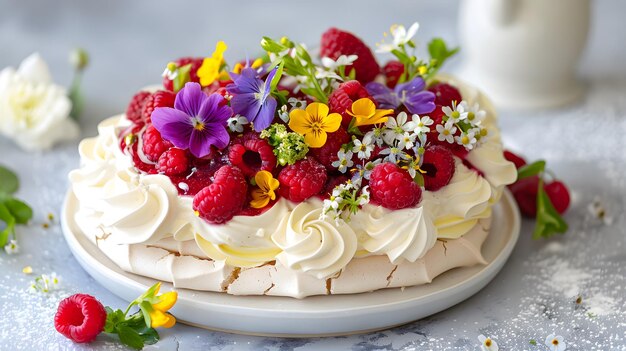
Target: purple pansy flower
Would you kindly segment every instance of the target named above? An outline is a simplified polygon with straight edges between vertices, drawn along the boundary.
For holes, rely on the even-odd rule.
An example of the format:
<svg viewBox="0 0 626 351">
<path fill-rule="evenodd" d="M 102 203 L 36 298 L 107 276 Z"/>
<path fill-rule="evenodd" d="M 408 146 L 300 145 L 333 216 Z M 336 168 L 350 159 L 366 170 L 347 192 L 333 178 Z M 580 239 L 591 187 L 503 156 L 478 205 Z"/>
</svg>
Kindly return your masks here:
<svg viewBox="0 0 626 351">
<path fill-rule="evenodd" d="M 276 73 L 276 69 L 273 69 L 268 75 L 265 82 L 259 78 L 255 69 L 251 68 L 244 68 L 240 74 L 230 73 L 233 82 L 226 87 L 227 92 L 233 96 L 230 102 L 232 108 L 235 114 L 239 114 L 247 118 L 249 122 L 253 122 L 255 131 L 259 132 L 268 127 L 274 118 L 277 105 L 276 99 L 270 95 L 270 88 L 271 82 Z"/>
<path fill-rule="evenodd" d="M 193 82 L 188 82 L 177 94 L 175 99 L 174 108 L 164 107 L 155 109 L 151 117 L 154 127 L 159 131 L 163 138 L 169 140 L 175 146 L 182 149 L 189 149 L 194 156 L 200 158 L 209 154 L 212 145 L 220 149 L 227 146 L 230 139 L 227 129 L 227 119 L 233 115 L 232 109 L 227 104 L 221 104 L 225 99 L 219 94 L 212 94 L 208 96 L 202 91 L 200 84 Z"/>
<path fill-rule="evenodd" d="M 399 84 L 392 90 L 381 83 L 373 82 L 367 84 L 366 89 L 375 101 L 379 103 L 379 108 L 388 109 L 394 109 L 402 105 L 406 106 L 407 110 L 413 114 L 423 114 L 431 112 L 435 109 L 435 94 L 429 91 L 424 90 L 426 84 L 423 78 L 417 77 L 406 83 Z"/>
</svg>

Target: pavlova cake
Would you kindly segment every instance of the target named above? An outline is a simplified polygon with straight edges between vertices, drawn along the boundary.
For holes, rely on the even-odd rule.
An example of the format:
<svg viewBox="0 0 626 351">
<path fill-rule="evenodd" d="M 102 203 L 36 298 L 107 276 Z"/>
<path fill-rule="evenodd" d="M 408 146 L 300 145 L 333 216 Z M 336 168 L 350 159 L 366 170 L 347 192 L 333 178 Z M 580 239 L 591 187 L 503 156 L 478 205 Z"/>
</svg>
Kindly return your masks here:
<svg viewBox="0 0 626 351">
<path fill-rule="evenodd" d="M 133 97 L 125 113 L 101 122 L 97 137 L 83 140 L 80 145 L 81 167 L 70 173 L 71 189 L 79 207 L 74 219 L 83 233 L 123 270 L 173 283 L 175 287 L 242 295 L 303 296 L 360 293 L 386 288 L 408 287 L 431 282 L 436 276 L 452 268 L 485 263 L 480 248 L 489 232 L 493 206 L 498 202 L 505 186 L 516 181 L 515 166 L 504 158 L 495 112 L 487 99 L 474 89 L 437 72 L 445 60 L 455 53 L 439 38 L 428 43 L 429 58 L 422 60 L 414 56 L 416 24 L 407 29 L 402 26 L 391 27 L 392 42 L 379 43 L 377 51 L 397 56 L 381 68 L 369 48 L 352 34 L 333 28 L 323 34 L 318 57 L 287 38 L 261 40 L 264 55 L 229 65 L 223 57 L 228 46 L 220 41 L 211 56 L 204 58 L 182 58 L 166 65 L 162 86 L 142 90 Z"/>
</svg>

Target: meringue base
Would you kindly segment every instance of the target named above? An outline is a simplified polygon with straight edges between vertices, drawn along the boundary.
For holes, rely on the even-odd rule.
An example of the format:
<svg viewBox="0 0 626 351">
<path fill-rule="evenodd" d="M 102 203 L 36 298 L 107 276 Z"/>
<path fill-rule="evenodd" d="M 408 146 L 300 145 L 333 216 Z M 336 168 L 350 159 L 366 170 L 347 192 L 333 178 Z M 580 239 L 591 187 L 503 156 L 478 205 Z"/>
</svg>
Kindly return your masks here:
<svg viewBox="0 0 626 351">
<path fill-rule="evenodd" d="M 305 273 L 300 273 L 287 268 L 275 260 L 259 267 L 241 268 L 230 266 L 221 261 L 215 261 L 209 258 L 201 251 L 193 240 L 179 242 L 171 238 L 161 240 L 151 245 L 140 244 L 120 245 L 107 240 L 110 236 L 105 233 L 86 235 L 103 253 L 124 271 L 172 283 L 175 287 L 203 291 L 223 292 L 234 295 L 262 295 L 301 298 L 318 295 L 355 294 L 390 288 L 401 288 L 429 283 L 437 276 L 454 268 L 487 263 L 481 253 L 481 247 L 488 235 L 491 224 L 491 217 L 479 220 L 470 232 L 457 239 L 449 240 L 438 240 L 434 247 L 427 252 L 425 256 L 414 262 L 405 261 L 396 265 L 392 264 L 386 255 L 377 255 L 354 259 L 335 276 L 327 279 L 318 279 Z"/>
</svg>

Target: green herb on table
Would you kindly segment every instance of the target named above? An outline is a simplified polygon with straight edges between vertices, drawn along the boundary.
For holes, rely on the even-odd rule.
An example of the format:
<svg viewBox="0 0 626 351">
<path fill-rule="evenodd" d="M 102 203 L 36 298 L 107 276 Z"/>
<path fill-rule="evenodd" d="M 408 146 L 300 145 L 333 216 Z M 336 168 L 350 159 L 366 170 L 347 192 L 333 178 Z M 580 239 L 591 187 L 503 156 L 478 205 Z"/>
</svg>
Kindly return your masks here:
<svg viewBox="0 0 626 351">
<path fill-rule="evenodd" d="M 33 213 L 31 208 L 24 202 L 13 196 L 19 188 L 19 180 L 16 174 L 4 167 L 0 165 L 0 224 L 4 222 L 4 226 L 0 232 L 0 247 L 5 247 L 5 251 L 9 253 L 13 253 L 17 252 L 17 239 L 14 226 L 27 224 L 32 217 Z"/>
</svg>

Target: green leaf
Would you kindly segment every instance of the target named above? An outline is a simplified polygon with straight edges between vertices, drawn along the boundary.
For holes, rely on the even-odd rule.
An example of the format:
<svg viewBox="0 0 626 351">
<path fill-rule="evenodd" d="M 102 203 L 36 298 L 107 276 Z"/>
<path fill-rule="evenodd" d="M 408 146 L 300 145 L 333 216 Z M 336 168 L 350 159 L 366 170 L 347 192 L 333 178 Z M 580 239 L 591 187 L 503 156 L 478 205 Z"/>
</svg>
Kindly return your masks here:
<svg viewBox="0 0 626 351">
<path fill-rule="evenodd" d="M 537 341 L 533 339 L 532 338 L 529 342 L 530 344 L 535 346 L 537 345 Z"/>
<path fill-rule="evenodd" d="M 450 57 L 454 55 L 459 51 L 458 47 L 451 50 L 448 49 L 446 44 L 444 40 L 440 38 L 434 38 L 429 42 L 428 47 L 428 51 L 431 57 L 431 59 L 435 59 L 437 67 L 439 67 Z"/>
<path fill-rule="evenodd" d="M 15 219 L 6 206 L 2 203 L 0 203 L 0 221 L 5 222 L 6 226 L 4 230 L 0 231 L 0 248 L 5 246 L 9 239 L 10 234 L 13 233 L 15 224 Z"/>
<path fill-rule="evenodd" d="M 152 345 L 159 341 L 160 337 L 157 331 L 153 328 L 148 328 L 144 326 L 142 328 L 137 330 L 140 335 L 142 338 L 145 344 Z"/>
<path fill-rule="evenodd" d="M 565 233 L 568 228 L 567 224 L 553 206 L 550 199 L 545 191 L 543 180 L 540 178 L 537 199 L 537 214 L 536 223 L 533 235 L 533 239 L 548 238 L 557 233 Z"/>
<path fill-rule="evenodd" d="M 10 194 L 14 194 L 18 190 L 19 186 L 19 181 L 17 175 L 13 172 L 7 168 L 0 166 L 0 193 Z"/>
<path fill-rule="evenodd" d="M 190 76 L 191 64 L 188 64 L 178 68 L 178 73 L 173 81 L 173 87 L 175 92 L 179 91 L 183 88 L 186 83 L 190 81 Z"/>
<path fill-rule="evenodd" d="M 140 350 L 144 347 L 144 341 L 140 334 L 135 330 L 125 325 L 122 324 L 117 326 L 116 330 L 121 342 L 126 345 L 132 348 Z"/>
<path fill-rule="evenodd" d="M 409 65 L 413 63 L 413 61 L 407 54 L 402 51 L 395 49 L 390 52 L 397 57 L 400 62 L 406 65 Z"/>
<path fill-rule="evenodd" d="M 284 61 L 281 60 L 281 61 L 278 65 L 276 73 L 272 80 L 270 84 L 270 92 L 275 91 L 278 84 L 282 76 L 284 67 Z"/>
<path fill-rule="evenodd" d="M 268 37 L 264 36 L 261 41 L 261 45 L 264 50 L 270 52 L 274 53 L 278 53 L 283 51 L 287 49 L 287 47 L 279 43 Z"/>
<path fill-rule="evenodd" d="M 148 327 L 152 326 L 151 325 L 151 318 L 149 312 L 152 308 L 152 306 L 149 301 L 142 301 L 139 305 L 140 310 L 143 315 L 145 324 Z"/>
<path fill-rule="evenodd" d="M 305 48 L 301 45 L 297 44 L 299 45 L 296 45 L 296 55 L 304 60 L 310 65 L 313 65 L 312 60 L 309 54 Z"/>
<path fill-rule="evenodd" d="M 105 324 L 104 331 L 108 333 L 115 333 L 117 325 L 125 320 L 124 312 L 119 309 L 114 310 L 107 306 L 105 309 L 107 313 L 107 316 Z"/>
<path fill-rule="evenodd" d="M 4 201 L 4 204 L 9 211 L 13 216 L 17 224 L 25 224 L 33 217 L 33 212 L 31 208 L 25 203 L 15 198 L 9 198 Z"/>
<path fill-rule="evenodd" d="M 423 175 L 418 171 L 417 171 L 415 176 L 413 180 L 414 180 L 414 182 L 418 184 L 420 187 L 424 187 L 425 183 Z"/>
<path fill-rule="evenodd" d="M 530 164 L 528 164 L 522 167 L 518 170 L 518 181 L 522 179 L 541 174 L 545 171 L 546 162 L 544 160 L 540 160 L 534 162 Z"/>
</svg>

